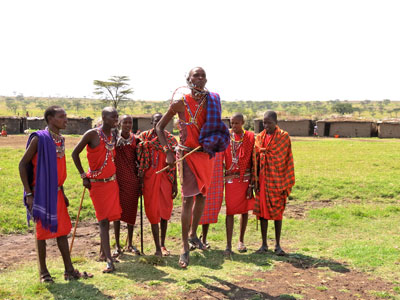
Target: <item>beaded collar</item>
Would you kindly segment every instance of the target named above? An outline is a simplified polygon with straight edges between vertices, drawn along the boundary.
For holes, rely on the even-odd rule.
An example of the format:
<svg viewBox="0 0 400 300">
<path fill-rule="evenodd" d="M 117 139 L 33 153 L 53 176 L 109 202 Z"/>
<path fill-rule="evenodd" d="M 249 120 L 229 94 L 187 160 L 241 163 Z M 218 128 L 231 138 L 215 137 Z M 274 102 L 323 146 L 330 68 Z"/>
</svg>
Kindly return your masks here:
<svg viewBox="0 0 400 300">
<path fill-rule="evenodd" d="M 59 158 L 61 158 L 65 156 L 65 138 L 60 134 L 58 134 L 50 130 L 49 127 L 46 127 L 46 129 L 50 134 L 56 146 L 56 151 L 58 159 Z M 61 145 L 58 145 L 59 144 Z"/>
<path fill-rule="evenodd" d="M 131 145 L 133 142 L 135 138 L 135 137 L 132 133 L 128 134 L 131 135 L 127 138 L 124 138 L 121 134 L 121 132 L 120 131 L 119 137 L 117 141 L 116 146 L 119 147 L 127 145 Z"/>
</svg>

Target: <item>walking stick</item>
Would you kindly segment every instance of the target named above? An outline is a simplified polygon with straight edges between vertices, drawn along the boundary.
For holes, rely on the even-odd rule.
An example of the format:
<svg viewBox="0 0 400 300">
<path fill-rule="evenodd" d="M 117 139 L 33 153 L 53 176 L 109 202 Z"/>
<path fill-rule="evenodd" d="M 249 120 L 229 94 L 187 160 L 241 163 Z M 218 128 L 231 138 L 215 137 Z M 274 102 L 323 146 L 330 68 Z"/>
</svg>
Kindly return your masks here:
<svg viewBox="0 0 400 300">
<path fill-rule="evenodd" d="M 142 255 L 144 255 L 143 246 L 143 199 L 142 201 L 143 197 L 142 194 L 143 194 L 141 191 L 140 198 L 140 217 L 141 223 L 140 221 L 141 235 L 141 251 Z"/>
<path fill-rule="evenodd" d="M 79 221 L 80 212 L 82 208 L 83 201 L 86 189 L 86 187 L 84 187 L 82 195 L 78 212 L 77 217 L 76 223 L 75 224 L 73 233 L 71 243 L 69 252 L 70 252 L 71 255 L 74 240 L 78 223 Z"/>
<path fill-rule="evenodd" d="M 186 157 L 195 152 L 201 148 L 201 146 L 199 146 L 195 148 L 188 153 L 184 155 L 184 156 L 179 159 L 175 161 L 175 165 L 176 164 L 184 160 Z M 156 174 L 157 174 L 161 173 L 170 168 L 171 167 L 167 166 L 166 167 L 156 172 Z"/>
</svg>

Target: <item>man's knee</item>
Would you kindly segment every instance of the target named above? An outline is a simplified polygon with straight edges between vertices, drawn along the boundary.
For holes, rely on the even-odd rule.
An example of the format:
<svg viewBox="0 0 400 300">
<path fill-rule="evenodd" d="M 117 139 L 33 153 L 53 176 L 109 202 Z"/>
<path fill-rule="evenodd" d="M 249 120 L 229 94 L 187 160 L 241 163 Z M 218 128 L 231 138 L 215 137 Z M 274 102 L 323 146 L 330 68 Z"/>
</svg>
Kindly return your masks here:
<svg viewBox="0 0 400 300">
<path fill-rule="evenodd" d="M 99 226 L 101 227 L 105 227 L 109 225 L 109 220 L 108 219 L 104 219 L 100 221 L 99 222 Z"/>
</svg>

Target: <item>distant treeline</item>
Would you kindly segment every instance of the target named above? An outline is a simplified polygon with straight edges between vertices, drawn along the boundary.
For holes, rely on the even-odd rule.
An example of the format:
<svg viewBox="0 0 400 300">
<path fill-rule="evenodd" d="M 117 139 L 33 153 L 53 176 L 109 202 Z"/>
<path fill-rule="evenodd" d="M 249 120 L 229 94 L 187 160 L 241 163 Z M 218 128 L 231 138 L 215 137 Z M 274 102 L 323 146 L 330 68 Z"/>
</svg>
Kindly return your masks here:
<svg viewBox="0 0 400 300">
<path fill-rule="evenodd" d="M 250 101 L 222 101 L 223 116 L 228 117 L 237 112 L 241 112 L 246 116 L 247 120 L 245 125 L 246 129 L 253 129 L 253 119 L 261 117 L 264 111 L 269 110 L 276 110 L 281 118 L 301 118 L 320 119 L 337 115 L 350 115 L 356 118 L 380 119 L 397 118 L 400 116 L 400 101 L 393 101 L 386 99 L 381 101 L 373 101 L 369 100 L 357 101 L 338 100 L 322 101 Z M 42 116 L 45 109 L 51 105 L 59 105 L 65 108 L 69 116 L 98 118 L 103 107 L 109 104 L 103 100 L 82 98 L 25 97 L 21 94 L 14 97 L 8 97 L 0 96 L 0 115 L 5 116 L 15 115 L 16 116 Z M 169 101 L 158 101 L 128 100 L 121 103 L 119 109 L 119 113 L 134 114 L 149 114 L 157 112 L 165 112 L 169 105 Z"/>
</svg>

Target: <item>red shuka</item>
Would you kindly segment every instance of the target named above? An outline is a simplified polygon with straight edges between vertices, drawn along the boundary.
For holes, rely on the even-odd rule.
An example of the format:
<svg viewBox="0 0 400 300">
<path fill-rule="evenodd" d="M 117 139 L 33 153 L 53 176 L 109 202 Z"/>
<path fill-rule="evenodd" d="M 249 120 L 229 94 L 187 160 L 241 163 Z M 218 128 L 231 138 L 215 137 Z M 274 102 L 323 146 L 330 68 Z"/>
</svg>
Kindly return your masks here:
<svg viewBox="0 0 400 300">
<path fill-rule="evenodd" d="M 56 233 L 53 233 L 48 230 L 43 228 L 39 220 L 36 224 L 36 236 L 38 240 L 45 240 L 62 236 L 68 235 L 70 232 L 72 227 L 70 217 L 66 205 L 63 193 L 61 190 L 58 190 L 57 199 L 57 219 L 58 225 Z M 57 157 L 57 169 L 58 187 L 62 186 L 65 181 L 67 176 L 65 155 L 61 158 Z M 37 152 L 32 160 L 34 168 L 34 178 L 31 186 L 35 186 L 36 175 L 37 161 Z M 56 145 L 59 146 L 61 143 Z"/>
<path fill-rule="evenodd" d="M 96 217 L 99 221 L 106 219 L 110 221 L 120 220 L 122 210 L 119 201 L 119 188 L 116 180 L 106 182 L 91 182 L 90 196 L 95 209 Z M 97 147 L 91 148 L 87 144 L 87 157 L 89 164 L 90 170 L 98 170 L 104 163 L 107 151 L 105 146 L 105 142 L 100 137 L 100 143 Z M 101 179 L 112 177 L 116 172 L 116 168 L 112 158 L 115 157 L 115 148 L 107 160 L 107 164 L 103 169 L 100 175 L 92 178 Z M 88 172 L 86 177 L 91 178 L 90 172 Z"/>
<path fill-rule="evenodd" d="M 211 182 L 213 170 L 213 161 L 206 152 L 194 152 L 186 158 L 183 164 L 183 174 L 180 175 L 183 179 L 182 187 L 183 195 L 187 197 L 195 195 L 199 193 L 206 195 Z M 179 114 L 180 138 L 181 143 L 186 147 L 195 148 L 201 145 L 199 143 L 200 130 L 206 121 L 207 111 L 207 103 L 205 100 L 200 108 L 199 108 L 199 104 L 191 95 L 186 95 L 185 112 Z M 188 108 L 190 108 L 194 115 L 198 108 L 199 112 L 195 119 L 192 120 Z M 196 186 L 192 187 L 195 181 Z M 188 171 L 184 169 L 188 167 Z"/>
<path fill-rule="evenodd" d="M 244 176 L 250 174 L 252 167 L 252 153 L 254 145 L 254 133 L 249 131 L 244 132 L 243 139 L 240 144 L 241 137 L 240 135 L 234 134 L 231 130 L 231 138 L 234 138 L 236 142 L 231 141 L 229 146 L 224 152 L 226 172 L 225 189 L 226 215 L 243 214 L 254 208 L 254 198 L 247 199 L 247 192 L 250 182 L 250 176 Z M 233 151 L 235 156 L 238 160 L 237 164 L 232 164 L 232 153 Z M 232 150 L 232 146 L 236 145 L 234 151 Z M 231 178 L 233 177 L 239 177 L 237 178 Z"/>
<path fill-rule="evenodd" d="M 134 134 L 130 133 L 130 144 L 117 144 L 115 161 L 116 169 L 117 181 L 119 188 L 119 198 L 122 211 L 120 220 L 132 225 L 134 225 L 136 220 L 138 204 L 138 200 L 140 189 L 140 183 L 137 174 L 137 169 L 136 165 L 137 161 L 136 152 L 136 140 Z"/>
</svg>

